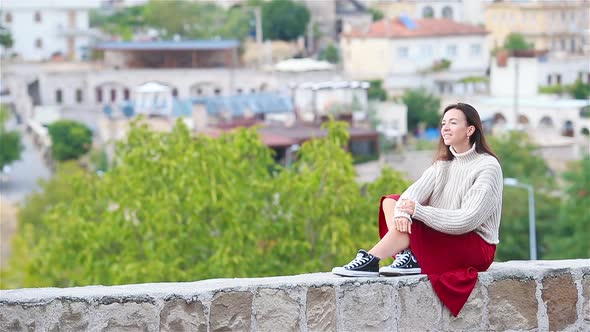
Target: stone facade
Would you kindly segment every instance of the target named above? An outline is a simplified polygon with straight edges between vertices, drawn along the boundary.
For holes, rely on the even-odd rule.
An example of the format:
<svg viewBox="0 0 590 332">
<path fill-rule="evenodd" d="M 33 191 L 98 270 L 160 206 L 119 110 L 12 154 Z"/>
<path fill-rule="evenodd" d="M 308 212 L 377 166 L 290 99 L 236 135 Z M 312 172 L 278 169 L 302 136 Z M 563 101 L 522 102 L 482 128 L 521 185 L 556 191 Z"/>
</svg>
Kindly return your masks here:
<svg viewBox="0 0 590 332">
<path fill-rule="evenodd" d="M 422 331 L 429 330 L 452 331 L 548 331 L 590 331 L 590 259 L 558 261 L 516 261 L 493 264 L 489 271 L 480 273 L 478 283 L 458 317 L 453 317 L 435 295 L 426 275 L 386 278 L 344 278 L 325 273 L 269 278 L 204 280 L 199 282 L 89 287 L 4 290 L 0 293 L 0 331 L 249 331 Z"/>
</svg>

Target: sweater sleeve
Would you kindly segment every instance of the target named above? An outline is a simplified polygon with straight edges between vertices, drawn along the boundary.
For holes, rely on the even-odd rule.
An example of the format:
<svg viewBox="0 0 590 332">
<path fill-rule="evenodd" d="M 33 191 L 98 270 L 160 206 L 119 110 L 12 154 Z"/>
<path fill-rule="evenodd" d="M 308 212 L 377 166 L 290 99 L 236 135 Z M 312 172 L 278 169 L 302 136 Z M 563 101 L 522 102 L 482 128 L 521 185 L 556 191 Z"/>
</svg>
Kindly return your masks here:
<svg viewBox="0 0 590 332">
<path fill-rule="evenodd" d="M 422 205 L 417 203 L 414 217 L 434 229 L 447 234 L 456 235 L 464 234 L 474 230 L 490 217 L 501 201 L 502 189 L 502 174 L 501 169 L 497 163 L 496 166 L 490 166 L 480 172 L 470 189 L 466 193 L 462 199 L 460 208 L 451 210 Z"/>
<path fill-rule="evenodd" d="M 436 174 L 436 168 L 437 164 L 435 163 L 426 170 L 419 179 L 407 188 L 401 195 L 399 200 L 403 199 L 407 199 L 411 200 L 416 201 L 417 205 L 426 203 L 429 199 L 434 189 Z M 404 217 L 411 220 L 410 214 L 397 210 L 397 204 L 394 213 L 394 218 L 400 217 Z"/>
</svg>

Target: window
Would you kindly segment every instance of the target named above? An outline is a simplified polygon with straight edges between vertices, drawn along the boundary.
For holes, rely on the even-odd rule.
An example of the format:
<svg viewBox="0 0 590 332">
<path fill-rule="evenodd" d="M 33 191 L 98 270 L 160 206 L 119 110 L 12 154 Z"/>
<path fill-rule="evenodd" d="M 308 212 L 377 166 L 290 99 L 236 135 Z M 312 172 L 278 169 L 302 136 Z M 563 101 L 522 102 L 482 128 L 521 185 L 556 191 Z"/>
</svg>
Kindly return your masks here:
<svg viewBox="0 0 590 332">
<path fill-rule="evenodd" d="M 127 88 L 125 88 L 123 92 L 124 94 L 124 100 L 127 101 L 130 99 L 130 90 Z"/>
<path fill-rule="evenodd" d="M 397 49 L 398 57 L 401 58 L 407 58 L 409 53 L 408 48 L 406 47 L 400 47 Z"/>
<path fill-rule="evenodd" d="M 453 11 L 451 7 L 447 6 L 445 6 L 442 10 L 442 14 L 443 18 L 450 19 L 452 20 L 453 18 Z"/>
<path fill-rule="evenodd" d="M 432 56 L 432 46 L 430 45 L 426 45 L 421 47 L 421 52 L 422 56 L 428 58 Z"/>
<path fill-rule="evenodd" d="M 221 89 L 219 88 L 215 88 L 214 90 L 214 94 L 216 95 L 220 95 L 221 93 Z"/>
<path fill-rule="evenodd" d="M 203 93 L 203 92 L 202 88 L 197 88 L 196 90 L 196 94 L 198 95 L 202 95 Z"/>
<path fill-rule="evenodd" d="M 111 89 L 110 92 L 110 100 L 111 102 L 115 102 L 116 98 L 116 91 L 115 89 Z"/>
<path fill-rule="evenodd" d="M 177 97 L 178 96 L 178 92 L 177 88 L 173 88 L 172 91 L 172 93 L 173 97 Z"/>
<path fill-rule="evenodd" d="M 549 75 L 547 77 L 547 84 L 550 85 L 552 84 L 552 77 L 553 76 Z"/>
<path fill-rule="evenodd" d="M 434 12 L 432 8 L 433 7 L 427 6 L 423 8 L 422 15 L 423 18 L 433 18 L 434 16 Z"/>
<path fill-rule="evenodd" d="M 63 94 L 61 89 L 57 89 L 55 92 L 55 99 L 57 104 L 61 104 L 63 101 Z"/>
<path fill-rule="evenodd" d="M 471 54 L 471 56 L 480 56 L 481 54 L 481 45 L 479 44 L 472 44 L 470 48 Z"/>
<path fill-rule="evenodd" d="M 96 99 L 97 103 L 102 103 L 103 99 L 103 95 L 102 90 L 100 87 L 97 87 L 96 90 Z"/>
<path fill-rule="evenodd" d="M 237 89 L 237 94 L 242 94 L 243 90 L 240 88 Z"/>
<path fill-rule="evenodd" d="M 83 101 L 83 94 L 81 89 L 77 89 L 76 92 L 76 100 L 78 103 L 82 103 Z"/>
<path fill-rule="evenodd" d="M 12 16 L 10 12 L 7 12 L 5 16 L 5 22 L 7 23 L 11 23 L 12 21 Z"/>
<path fill-rule="evenodd" d="M 42 39 L 38 38 L 35 41 L 35 47 L 40 49 L 43 48 L 43 43 Z"/>
<path fill-rule="evenodd" d="M 556 74 L 556 84 L 561 85 L 561 76 L 560 74 Z"/>
<path fill-rule="evenodd" d="M 562 39 L 561 42 L 561 49 L 565 51 L 567 48 L 566 43 L 566 39 Z"/>
<path fill-rule="evenodd" d="M 575 39 L 571 39 L 571 52 L 575 52 L 576 50 L 576 43 Z"/>
<path fill-rule="evenodd" d="M 42 21 L 42 17 L 40 12 L 38 10 L 36 13 L 35 11 L 34 18 L 34 22 L 40 23 Z"/>
<path fill-rule="evenodd" d="M 447 48 L 447 56 L 452 57 L 458 56 L 457 55 L 457 46 L 455 45 L 448 45 Z"/>
</svg>

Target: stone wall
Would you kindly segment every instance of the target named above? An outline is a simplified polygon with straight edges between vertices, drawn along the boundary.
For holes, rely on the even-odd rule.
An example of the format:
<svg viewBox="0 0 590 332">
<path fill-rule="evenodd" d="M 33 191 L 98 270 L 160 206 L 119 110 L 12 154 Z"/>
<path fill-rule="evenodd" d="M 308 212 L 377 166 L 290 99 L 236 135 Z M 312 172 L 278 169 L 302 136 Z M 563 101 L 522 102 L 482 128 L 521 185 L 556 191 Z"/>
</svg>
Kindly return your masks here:
<svg viewBox="0 0 590 332">
<path fill-rule="evenodd" d="M 363 278 L 344 278 L 325 273 L 280 277 L 243 279 L 216 279 L 182 283 L 167 283 L 113 286 L 93 286 L 61 289 L 57 288 L 4 290 L 0 293 L 0 331 L 275 331 L 502 331 L 506 330 L 523 331 L 590 331 L 590 259 L 557 261 L 514 261 L 503 263 L 494 263 L 488 272 L 480 273 L 478 284 L 459 316 L 454 318 L 434 294 L 426 276 Z"/>
</svg>

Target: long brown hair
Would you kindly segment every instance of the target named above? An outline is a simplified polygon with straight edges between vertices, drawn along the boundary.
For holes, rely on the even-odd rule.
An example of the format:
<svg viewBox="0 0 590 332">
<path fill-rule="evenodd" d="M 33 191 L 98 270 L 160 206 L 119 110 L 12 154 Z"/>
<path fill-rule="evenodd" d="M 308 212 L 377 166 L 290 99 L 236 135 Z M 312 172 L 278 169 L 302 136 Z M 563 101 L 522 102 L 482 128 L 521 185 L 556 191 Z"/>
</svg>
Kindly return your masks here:
<svg viewBox="0 0 590 332">
<path fill-rule="evenodd" d="M 474 107 L 465 103 L 457 103 L 455 104 L 450 104 L 445 108 L 441 117 L 441 122 L 446 112 L 452 109 L 457 109 L 463 112 L 466 118 L 468 126 L 473 125 L 475 128 L 475 132 L 469 137 L 470 145 L 477 144 L 475 149 L 477 153 L 487 153 L 499 160 L 496 154 L 492 150 L 487 143 L 484 135 L 482 122 L 478 113 Z M 450 150 L 450 146 L 445 145 L 441 134 L 439 141 L 437 153 L 434 161 L 440 160 L 447 161 L 453 160 L 454 156 Z"/>
</svg>

